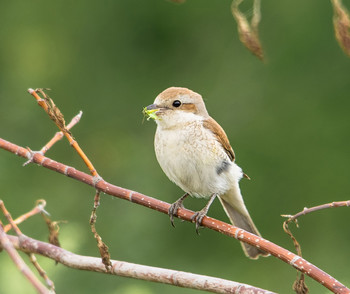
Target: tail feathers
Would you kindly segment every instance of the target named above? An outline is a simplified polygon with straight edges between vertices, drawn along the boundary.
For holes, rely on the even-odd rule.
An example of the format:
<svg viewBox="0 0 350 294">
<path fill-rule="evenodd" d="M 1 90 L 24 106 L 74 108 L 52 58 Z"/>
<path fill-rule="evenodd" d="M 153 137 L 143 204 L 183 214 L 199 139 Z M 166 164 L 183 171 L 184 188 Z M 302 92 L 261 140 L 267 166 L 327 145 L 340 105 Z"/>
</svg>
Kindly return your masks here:
<svg viewBox="0 0 350 294">
<path fill-rule="evenodd" d="M 220 197 L 219 198 L 221 203 L 232 224 L 258 236 L 261 236 L 259 232 L 255 226 L 248 212 L 244 206 L 243 200 L 241 200 L 243 205 L 243 209 L 239 209 L 244 211 L 242 213 L 234 207 L 228 202 Z M 269 256 L 269 254 L 262 250 L 258 248 L 243 242 L 241 242 L 242 247 L 244 252 L 246 256 L 252 259 L 256 259 L 260 256 Z"/>
</svg>

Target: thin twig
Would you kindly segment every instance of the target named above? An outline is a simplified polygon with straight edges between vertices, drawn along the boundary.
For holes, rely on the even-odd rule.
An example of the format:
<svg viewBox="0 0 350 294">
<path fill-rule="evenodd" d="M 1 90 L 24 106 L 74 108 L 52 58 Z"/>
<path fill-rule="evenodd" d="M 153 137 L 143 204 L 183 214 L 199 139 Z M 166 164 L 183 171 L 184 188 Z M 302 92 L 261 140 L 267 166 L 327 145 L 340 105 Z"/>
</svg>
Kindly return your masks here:
<svg viewBox="0 0 350 294">
<path fill-rule="evenodd" d="M 49 287 L 53 292 L 55 288 L 54 284 L 51 279 L 50 280 L 46 273 L 43 269 L 39 264 L 34 254 L 32 253 L 28 253 L 30 260 L 34 266 L 37 270 L 40 275 L 45 281 L 48 287 Z"/>
<path fill-rule="evenodd" d="M 12 228 L 19 237 L 20 235 L 21 237 L 22 233 L 16 224 L 13 220 L 11 215 L 7 209 L 6 208 L 2 200 L 0 200 L 0 208 L 2 211 L 4 215 L 10 224 Z"/>
<path fill-rule="evenodd" d="M 94 199 L 94 206 L 91 215 L 90 220 L 90 224 L 91 230 L 94 235 L 95 240 L 96 238 L 98 248 L 102 259 L 102 261 L 105 266 L 107 271 L 110 271 L 112 265 L 110 259 L 110 255 L 108 246 L 103 242 L 101 237 L 97 232 L 95 225 L 97 217 L 96 211 L 100 204 L 100 191 L 97 190 Z"/>
<path fill-rule="evenodd" d="M 309 208 L 305 208 L 300 212 L 294 215 L 281 215 L 288 218 L 283 224 L 283 228 L 285 232 L 289 235 L 292 240 L 298 255 L 301 257 L 302 255 L 301 245 L 300 244 L 292 233 L 289 227 L 289 222 L 294 222 L 297 227 L 299 227 L 298 222 L 298 218 L 303 215 L 309 214 L 309 213 L 328 208 L 350 206 L 350 200 L 342 201 L 329 203 Z M 299 276 L 297 272 L 297 278 L 294 283 L 293 288 L 299 293 L 308 293 L 308 289 L 305 283 L 305 279 L 303 273 Z"/>
<path fill-rule="evenodd" d="M 348 201 L 343 201 L 333 202 L 309 208 L 306 207 L 301 211 L 294 215 L 281 215 L 284 217 L 288 217 L 288 218 L 285 222 L 289 223 L 289 222 L 293 221 L 293 222 L 297 220 L 300 216 L 305 215 L 312 212 L 329 208 L 342 207 L 346 206 L 349 207 L 350 205 L 350 200 L 346 200 Z M 298 226 L 298 223 L 295 224 Z"/>
<path fill-rule="evenodd" d="M 8 254 L 18 269 L 27 279 L 39 293 L 43 294 L 54 293 L 50 291 L 38 280 L 38 279 L 29 268 L 25 263 L 14 247 L 12 243 L 8 238 L 5 232 L 1 223 L 0 221 L 0 247 L 2 247 Z M 25 236 L 23 235 L 19 236 L 21 237 L 17 237 L 17 240 Z M 1 200 L 0 199 L 0 203 L 3 204 Z"/>
<path fill-rule="evenodd" d="M 57 132 L 54 136 L 40 151 L 43 155 L 57 142 L 63 138 L 64 134 L 61 130 L 60 132 Z M 67 130 L 69 130 L 79 122 L 82 116 L 82 111 L 80 111 L 71 121 L 67 126 Z"/>
<path fill-rule="evenodd" d="M 44 209 L 46 205 L 46 201 L 42 199 L 41 199 L 36 202 L 36 206 L 30 211 L 22 215 L 13 221 L 17 225 L 21 223 L 30 217 L 45 211 Z M 8 224 L 4 226 L 4 231 L 7 232 L 12 228 L 11 224 Z"/>
<path fill-rule="evenodd" d="M 28 91 L 32 96 L 34 96 L 38 103 L 55 123 L 60 130 L 65 135 L 69 142 L 72 147 L 76 150 L 79 155 L 83 160 L 92 175 L 96 178 L 95 180 L 96 182 L 100 180 L 100 177 L 97 172 L 92 163 L 88 158 L 79 145 L 73 137 L 70 132 L 65 125 L 65 122 L 62 114 L 54 103 L 51 98 L 50 98 L 44 93 L 43 89 L 38 89 L 34 90 L 29 88 Z M 40 97 L 37 92 L 40 92 L 44 98 Z M 35 154 L 35 153 L 31 155 L 33 156 Z"/>
<path fill-rule="evenodd" d="M 267 240 L 247 232 L 242 229 L 209 217 L 204 217 L 202 223 L 203 226 L 211 229 L 241 241 L 252 245 L 258 247 L 292 266 L 326 287 L 335 293 L 350 293 L 350 290 L 331 276 L 304 259 L 297 255 Z M 94 177 L 46 157 L 36 153 L 33 158 L 33 162 L 44 167 L 80 181 L 97 189 L 105 193 L 158 211 L 167 214 L 170 207 L 170 204 L 137 192 L 113 185 L 103 180 L 95 183 Z M 0 148 L 8 151 L 25 158 L 31 156 L 28 150 L 24 148 L 9 142 L 0 138 Z M 181 207 L 178 211 L 178 218 L 191 222 L 194 212 Z"/>
<path fill-rule="evenodd" d="M 305 282 L 305 278 L 304 273 L 297 271 L 296 279 L 293 284 L 292 288 L 296 291 L 297 294 L 301 293 L 306 294 L 310 291 L 309 290 Z M 286 220 L 283 224 L 283 228 L 285 232 L 289 235 L 292 240 L 298 256 L 302 257 L 302 253 L 300 244 L 294 236 L 289 228 L 288 224 L 289 224 Z"/>
<path fill-rule="evenodd" d="M 182 287 L 201 290 L 216 293 L 221 293 L 230 294 L 234 293 L 241 294 L 273 294 L 273 292 L 248 285 L 213 277 L 166 269 L 141 265 L 121 261 L 111 260 L 112 266 L 111 271 L 107 271 L 105 265 L 101 262 L 101 258 L 78 255 L 56 246 L 24 236 L 20 241 L 18 237 L 8 235 L 8 238 L 16 249 L 36 254 L 39 254 L 52 259 L 68 267 L 77 269 L 104 273 L 114 275 L 133 278 L 172 285 Z"/>
</svg>

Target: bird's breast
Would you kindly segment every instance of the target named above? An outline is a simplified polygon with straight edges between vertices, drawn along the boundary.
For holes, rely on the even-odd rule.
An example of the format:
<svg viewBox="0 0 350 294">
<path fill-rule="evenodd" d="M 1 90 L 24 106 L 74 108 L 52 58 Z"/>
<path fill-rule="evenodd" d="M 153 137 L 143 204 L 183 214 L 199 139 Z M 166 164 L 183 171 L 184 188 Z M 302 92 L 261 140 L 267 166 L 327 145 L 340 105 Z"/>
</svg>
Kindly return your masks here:
<svg viewBox="0 0 350 294">
<path fill-rule="evenodd" d="M 220 143 L 218 143 L 213 135 L 199 123 L 195 123 L 176 129 L 167 129 L 157 128 L 155 139 L 155 151 L 157 159 L 161 167 L 168 178 L 189 194 L 199 197 L 209 197 L 214 193 L 223 194 L 229 189 L 232 183 L 233 179 L 231 175 L 231 170 L 234 163 L 229 160 Z"/>
</svg>

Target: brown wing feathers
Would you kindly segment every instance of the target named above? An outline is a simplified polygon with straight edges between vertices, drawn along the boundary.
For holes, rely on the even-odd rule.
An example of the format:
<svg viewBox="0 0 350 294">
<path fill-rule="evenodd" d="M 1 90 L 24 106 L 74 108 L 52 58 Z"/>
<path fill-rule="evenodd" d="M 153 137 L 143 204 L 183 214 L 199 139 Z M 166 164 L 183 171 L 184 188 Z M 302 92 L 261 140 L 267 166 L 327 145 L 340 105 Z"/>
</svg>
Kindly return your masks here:
<svg viewBox="0 0 350 294">
<path fill-rule="evenodd" d="M 235 155 L 233 150 L 230 144 L 226 134 L 219 124 L 212 118 L 210 116 L 209 118 L 203 121 L 203 126 L 211 131 L 215 136 L 217 140 L 223 147 L 225 151 L 229 157 L 231 161 L 235 161 Z"/>
</svg>

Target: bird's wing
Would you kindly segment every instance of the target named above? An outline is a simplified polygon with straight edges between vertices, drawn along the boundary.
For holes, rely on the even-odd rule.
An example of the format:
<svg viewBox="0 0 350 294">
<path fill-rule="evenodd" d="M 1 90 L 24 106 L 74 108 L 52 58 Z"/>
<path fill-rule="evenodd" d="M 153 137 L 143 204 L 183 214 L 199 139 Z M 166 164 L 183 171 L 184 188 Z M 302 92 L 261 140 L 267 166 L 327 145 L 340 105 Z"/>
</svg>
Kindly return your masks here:
<svg viewBox="0 0 350 294">
<path fill-rule="evenodd" d="M 232 162 L 233 161 L 235 160 L 235 155 L 225 132 L 222 128 L 213 118 L 209 117 L 209 118 L 203 121 L 203 126 L 212 132 L 216 138 L 216 139 L 222 146 Z"/>
</svg>

